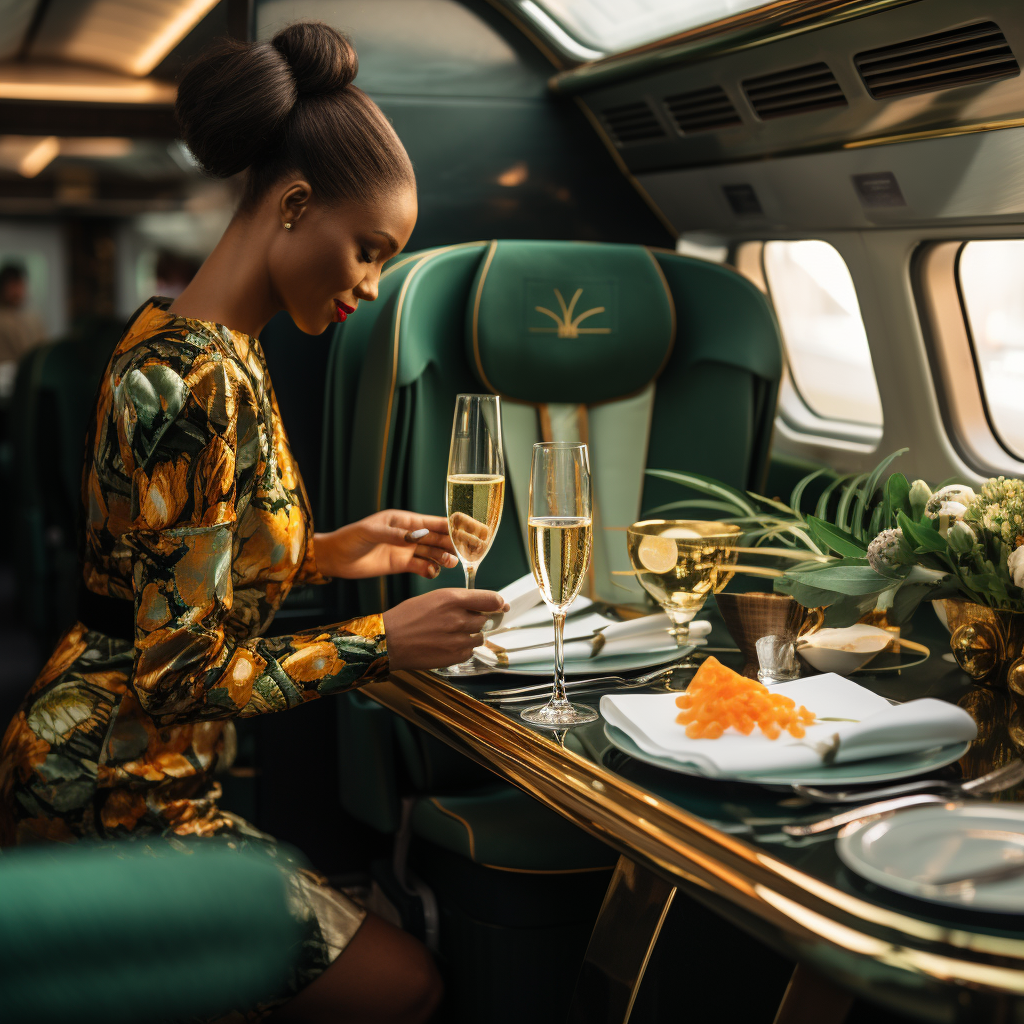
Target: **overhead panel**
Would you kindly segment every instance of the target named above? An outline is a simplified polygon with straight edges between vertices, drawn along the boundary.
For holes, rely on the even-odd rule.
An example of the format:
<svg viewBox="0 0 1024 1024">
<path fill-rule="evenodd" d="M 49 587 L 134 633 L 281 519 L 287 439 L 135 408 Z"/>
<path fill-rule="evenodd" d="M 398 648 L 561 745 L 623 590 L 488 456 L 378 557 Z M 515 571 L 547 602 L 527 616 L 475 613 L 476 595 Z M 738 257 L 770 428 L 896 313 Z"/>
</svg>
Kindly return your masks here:
<svg viewBox="0 0 1024 1024">
<path fill-rule="evenodd" d="M 825 63 L 821 62 L 747 79 L 743 83 L 743 88 L 754 110 L 761 119 L 765 120 L 847 105 L 847 100 L 833 73 Z"/>
<path fill-rule="evenodd" d="M 734 105 L 721 86 L 714 86 L 666 97 L 663 102 L 678 130 L 686 134 L 723 128 L 741 124 L 742 120 Z"/>
<path fill-rule="evenodd" d="M 51 0 L 29 53 L 32 59 L 62 61 L 97 66 L 135 76 L 147 75 L 186 34 L 215 6 L 218 0 L 74 0 Z"/>
<path fill-rule="evenodd" d="M 601 119 L 608 134 L 616 144 L 623 145 L 638 142 L 646 142 L 666 137 L 667 133 L 655 113 L 646 101 L 639 101 L 605 109 L 600 112 Z"/>
<path fill-rule="evenodd" d="M 876 99 L 945 89 L 1020 75 L 1020 67 L 1003 33 L 994 22 L 984 22 L 945 32 L 938 33 L 859 53 L 853 58 L 870 95 Z"/>
</svg>

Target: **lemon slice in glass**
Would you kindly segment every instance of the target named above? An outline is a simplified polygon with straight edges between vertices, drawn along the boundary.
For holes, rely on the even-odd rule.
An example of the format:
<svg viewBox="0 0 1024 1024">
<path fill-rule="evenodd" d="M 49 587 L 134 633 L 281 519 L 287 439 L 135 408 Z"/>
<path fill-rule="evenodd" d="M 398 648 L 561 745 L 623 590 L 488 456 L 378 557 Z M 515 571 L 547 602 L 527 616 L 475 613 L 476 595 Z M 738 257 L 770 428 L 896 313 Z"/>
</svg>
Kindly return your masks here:
<svg viewBox="0 0 1024 1024">
<path fill-rule="evenodd" d="M 668 572 L 675 568 L 677 561 L 677 546 L 674 540 L 665 536 L 648 535 L 643 537 L 637 549 L 637 556 L 642 566 L 650 572 L 659 574 Z"/>
</svg>

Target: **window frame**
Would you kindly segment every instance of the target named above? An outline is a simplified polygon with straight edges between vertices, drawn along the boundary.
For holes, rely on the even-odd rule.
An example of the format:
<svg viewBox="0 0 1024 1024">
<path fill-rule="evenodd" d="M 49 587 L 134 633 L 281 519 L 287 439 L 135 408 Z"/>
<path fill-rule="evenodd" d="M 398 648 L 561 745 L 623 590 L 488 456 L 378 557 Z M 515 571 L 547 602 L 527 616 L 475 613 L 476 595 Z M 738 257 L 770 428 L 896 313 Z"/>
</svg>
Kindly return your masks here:
<svg viewBox="0 0 1024 1024">
<path fill-rule="evenodd" d="M 800 392 L 791 368 L 791 362 L 784 333 L 771 292 L 764 262 L 765 245 L 770 241 L 786 241 L 807 240 L 782 237 L 746 240 L 737 244 L 730 255 L 730 263 L 762 291 L 769 303 L 778 324 L 782 350 L 783 368 L 776 412 L 776 429 L 802 444 L 818 442 L 837 448 L 869 454 L 877 450 L 881 442 L 884 430 L 885 409 L 883 404 L 883 424 L 878 426 L 822 416 L 813 409 Z M 846 265 L 846 260 L 840 250 L 836 250 Z"/>
<path fill-rule="evenodd" d="M 1003 441 L 990 411 L 963 293 L 959 270 L 961 255 L 969 241 L 1019 240 L 1023 235 L 980 234 L 974 237 L 924 241 L 916 247 L 911 260 L 911 282 L 942 420 L 949 440 L 959 457 L 983 476 L 1024 475 L 1024 460 Z"/>
</svg>

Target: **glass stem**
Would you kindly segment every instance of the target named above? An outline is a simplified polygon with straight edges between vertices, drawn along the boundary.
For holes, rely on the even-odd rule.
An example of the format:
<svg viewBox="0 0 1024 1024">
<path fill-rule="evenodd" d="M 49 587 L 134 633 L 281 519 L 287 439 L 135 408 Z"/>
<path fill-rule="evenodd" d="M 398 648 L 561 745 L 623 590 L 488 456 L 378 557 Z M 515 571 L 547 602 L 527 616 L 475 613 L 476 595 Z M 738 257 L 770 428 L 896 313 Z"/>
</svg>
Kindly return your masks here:
<svg viewBox="0 0 1024 1024">
<path fill-rule="evenodd" d="M 555 665 L 554 686 L 552 700 L 552 704 L 563 704 L 567 702 L 564 674 L 564 626 L 566 614 L 564 610 L 553 612 Z"/>
<path fill-rule="evenodd" d="M 466 583 L 466 589 L 475 589 L 476 569 L 476 565 L 464 564 L 464 568 Z"/>
</svg>

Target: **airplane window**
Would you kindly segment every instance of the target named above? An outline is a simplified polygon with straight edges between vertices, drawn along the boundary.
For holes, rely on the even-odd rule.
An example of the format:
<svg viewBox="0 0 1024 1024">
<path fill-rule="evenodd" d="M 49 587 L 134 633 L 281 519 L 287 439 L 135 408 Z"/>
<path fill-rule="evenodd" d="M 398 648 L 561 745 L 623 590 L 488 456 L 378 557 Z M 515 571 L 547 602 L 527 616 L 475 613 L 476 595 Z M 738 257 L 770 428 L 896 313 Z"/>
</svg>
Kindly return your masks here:
<svg viewBox="0 0 1024 1024">
<path fill-rule="evenodd" d="M 821 419 L 846 421 L 876 427 L 882 426 L 882 409 L 868 343 L 853 282 L 845 262 L 835 247 L 821 240 L 768 241 L 763 248 L 763 265 L 768 288 L 777 313 L 793 383 L 807 407 Z"/>
<path fill-rule="evenodd" d="M 1024 380 L 1024 289 L 1020 286 L 1024 276 L 1024 239 L 971 241 L 962 248 L 959 261 L 959 282 L 983 393 L 992 428 L 1003 445 L 1017 458 L 1024 458 L 1024 404 L 1020 401 Z"/>
<path fill-rule="evenodd" d="M 615 53 L 748 10 L 766 5 L 766 0 L 650 0 L 535 0 L 522 0 L 520 5 L 528 15 L 531 7 L 538 7 L 568 31 L 577 40 L 605 54 Z M 535 23 L 543 29 L 545 20 L 534 18 Z"/>
</svg>

